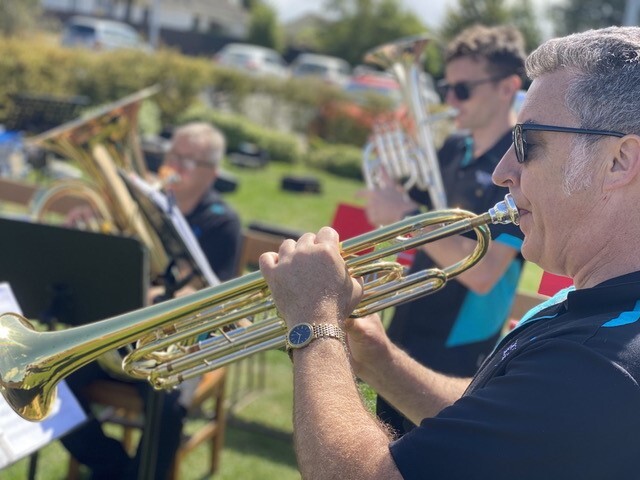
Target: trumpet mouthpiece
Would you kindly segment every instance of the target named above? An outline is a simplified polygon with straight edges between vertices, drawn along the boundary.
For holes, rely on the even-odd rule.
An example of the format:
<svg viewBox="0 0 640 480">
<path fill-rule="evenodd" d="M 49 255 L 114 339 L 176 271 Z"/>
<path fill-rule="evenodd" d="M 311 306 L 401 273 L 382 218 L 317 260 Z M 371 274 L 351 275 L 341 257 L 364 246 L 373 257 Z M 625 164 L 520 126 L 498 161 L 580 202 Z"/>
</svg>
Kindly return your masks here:
<svg viewBox="0 0 640 480">
<path fill-rule="evenodd" d="M 488 211 L 492 221 L 495 224 L 505 224 L 512 223 L 515 225 L 519 225 L 519 211 L 511 194 L 507 194 L 504 201 L 500 202 Z"/>
</svg>

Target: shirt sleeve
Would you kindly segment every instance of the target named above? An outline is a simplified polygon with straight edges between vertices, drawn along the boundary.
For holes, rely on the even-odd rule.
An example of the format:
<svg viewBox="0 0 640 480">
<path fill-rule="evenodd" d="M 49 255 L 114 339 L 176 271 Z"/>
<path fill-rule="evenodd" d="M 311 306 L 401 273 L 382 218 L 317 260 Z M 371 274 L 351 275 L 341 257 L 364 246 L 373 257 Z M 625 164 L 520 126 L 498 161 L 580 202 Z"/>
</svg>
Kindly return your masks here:
<svg viewBox="0 0 640 480">
<path fill-rule="evenodd" d="M 420 426 L 390 445 L 390 450 L 404 479 L 525 479 L 538 480 L 546 478 L 570 479 L 634 478 L 640 470 L 640 448 L 635 440 L 640 427 L 640 397 L 638 386 L 628 373 L 617 364 L 578 343 L 555 340 L 528 346 L 520 353 L 514 352 L 502 374 L 491 379 L 482 387 L 465 396 L 433 418 L 425 419 Z"/>
</svg>

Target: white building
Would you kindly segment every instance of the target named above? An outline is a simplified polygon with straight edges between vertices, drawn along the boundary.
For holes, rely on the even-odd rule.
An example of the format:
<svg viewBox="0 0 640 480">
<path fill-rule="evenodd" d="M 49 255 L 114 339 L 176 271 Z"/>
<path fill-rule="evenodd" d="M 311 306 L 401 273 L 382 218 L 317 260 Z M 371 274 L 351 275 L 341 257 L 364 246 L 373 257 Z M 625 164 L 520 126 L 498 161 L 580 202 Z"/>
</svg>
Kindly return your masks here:
<svg viewBox="0 0 640 480">
<path fill-rule="evenodd" d="M 240 39 L 246 38 L 249 20 L 249 13 L 243 8 L 241 0 L 81 0 L 42 0 L 42 5 L 45 11 L 63 16 L 77 14 L 95 16 L 104 16 L 119 20 L 125 21 L 135 26 L 146 27 L 153 23 L 160 29 L 206 34 L 213 33 Z M 127 14 L 128 5 L 131 11 Z M 149 22 L 152 18 L 156 22 Z"/>
</svg>

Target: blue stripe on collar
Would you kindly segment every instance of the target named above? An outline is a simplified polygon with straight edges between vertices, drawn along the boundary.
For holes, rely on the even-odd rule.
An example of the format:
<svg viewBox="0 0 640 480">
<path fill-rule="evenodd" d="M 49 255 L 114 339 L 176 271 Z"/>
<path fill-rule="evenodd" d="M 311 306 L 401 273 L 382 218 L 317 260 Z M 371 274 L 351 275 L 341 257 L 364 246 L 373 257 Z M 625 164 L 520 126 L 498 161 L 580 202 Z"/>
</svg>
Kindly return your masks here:
<svg viewBox="0 0 640 480">
<path fill-rule="evenodd" d="M 517 328 L 534 321 L 555 317 L 556 315 L 536 317 L 538 313 L 545 309 L 564 302 L 571 291 L 575 290 L 575 286 L 571 286 L 557 292 L 554 296 L 548 299 L 544 302 L 538 305 L 527 312 L 518 323 L 515 328 Z"/>
<path fill-rule="evenodd" d="M 634 323 L 640 319 L 640 300 L 635 303 L 634 309 L 631 311 L 626 311 L 621 313 L 618 317 L 611 320 L 602 325 L 605 327 L 616 327 L 630 324 Z"/>
</svg>

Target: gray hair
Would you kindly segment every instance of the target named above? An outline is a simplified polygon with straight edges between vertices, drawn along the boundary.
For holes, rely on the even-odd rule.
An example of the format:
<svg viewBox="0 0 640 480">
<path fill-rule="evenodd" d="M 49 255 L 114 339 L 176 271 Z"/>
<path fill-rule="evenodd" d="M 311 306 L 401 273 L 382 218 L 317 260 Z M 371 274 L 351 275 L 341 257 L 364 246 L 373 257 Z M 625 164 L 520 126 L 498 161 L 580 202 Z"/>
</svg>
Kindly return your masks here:
<svg viewBox="0 0 640 480">
<path fill-rule="evenodd" d="M 582 128 L 610 130 L 631 134 L 640 134 L 640 27 L 608 27 L 549 40 L 536 49 L 526 60 L 526 72 L 531 79 L 566 68 L 574 74 L 565 98 L 566 107 L 579 121 Z M 576 138 L 574 150 L 565 168 L 565 190 L 569 193 L 590 185 L 593 171 L 587 168 L 593 162 L 592 147 L 602 137 L 579 134 Z"/>
<path fill-rule="evenodd" d="M 189 138 L 195 142 L 199 142 L 206 146 L 206 151 L 203 151 L 203 160 L 210 162 L 213 167 L 218 168 L 226 150 L 226 141 L 222 132 L 210 124 L 205 122 L 192 122 L 178 127 L 173 133 L 173 138 L 180 136 L 184 136 Z"/>
</svg>

